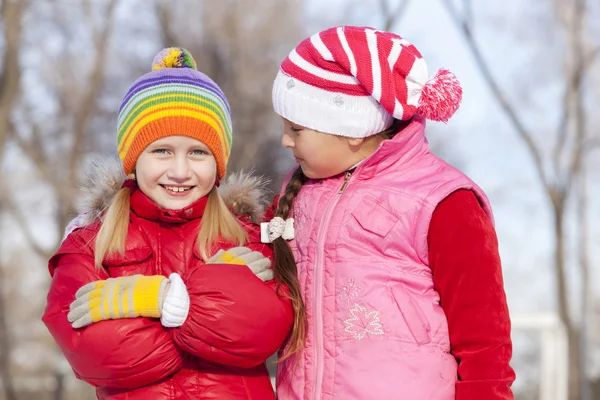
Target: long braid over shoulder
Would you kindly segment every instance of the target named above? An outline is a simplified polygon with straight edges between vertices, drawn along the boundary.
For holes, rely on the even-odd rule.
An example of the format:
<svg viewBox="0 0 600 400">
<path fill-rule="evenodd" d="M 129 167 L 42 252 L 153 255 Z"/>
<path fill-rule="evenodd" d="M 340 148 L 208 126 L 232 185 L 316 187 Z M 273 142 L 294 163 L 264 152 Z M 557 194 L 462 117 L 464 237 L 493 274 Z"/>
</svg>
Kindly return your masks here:
<svg viewBox="0 0 600 400">
<path fill-rule="evenodd" d="M 306 313 L 301 294 L 298 278 L 296 263 L 291 249 L 285 240 L 281 237 L 274 240 L 273 244 L 275 256 L 274 271 L 275 275 L 279 282 L 286 285 L 289 289 L 294 311 L 294 326 L 288 344 L 279 360 L 283 360 L 300 351 L 304 346 L 306 335 Z M 295 198 L 308 178 L 305 176 L 300 167 L 298 167 L 293 174 L 285 189 L 284 194 L 280 197 L 275 216 L 287 219 L 293 204 Z"/>
</svg>

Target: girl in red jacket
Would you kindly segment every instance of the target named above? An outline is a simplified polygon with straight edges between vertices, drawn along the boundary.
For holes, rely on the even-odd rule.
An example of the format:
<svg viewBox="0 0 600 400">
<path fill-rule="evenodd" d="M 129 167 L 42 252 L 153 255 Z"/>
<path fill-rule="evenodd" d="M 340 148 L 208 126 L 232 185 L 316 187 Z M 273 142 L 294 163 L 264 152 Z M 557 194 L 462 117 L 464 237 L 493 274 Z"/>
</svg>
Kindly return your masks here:
<svg viewBox="0 0 600 400">
<path fill-rule="evenodd" d="M 128 91 L 119 110 L 117 143 L 120 160 L 115 177 L 108 165 L 98 164 L 89 186 L 96 195 L 87 216 L 88 221 L 71 232 L 48 263 L 52 280 L 43 320 L 79 379 L 95 385 L 98 399 L 275 399 L 264 361 L 288 338 L 294 320 L 293 293 L 297 293 L 297 281 L 291 273 L 276 270 L 277 280 L 272 280 L 271 251 L 260 242 L 259 233 L 247 214 L 238 218 L 229 210 L 217 188 L 225 173 L 231 146 L 231 126 L 229 105 L 220 88 L 209 78 L 196 70 L 194 61 L 186 49 L 170 48 L 158 54 L 149 73 L 137 80 Z M 238 184 L 237 194 L 257 192 L 255 187 L 241 189 Z"/>
</svg>

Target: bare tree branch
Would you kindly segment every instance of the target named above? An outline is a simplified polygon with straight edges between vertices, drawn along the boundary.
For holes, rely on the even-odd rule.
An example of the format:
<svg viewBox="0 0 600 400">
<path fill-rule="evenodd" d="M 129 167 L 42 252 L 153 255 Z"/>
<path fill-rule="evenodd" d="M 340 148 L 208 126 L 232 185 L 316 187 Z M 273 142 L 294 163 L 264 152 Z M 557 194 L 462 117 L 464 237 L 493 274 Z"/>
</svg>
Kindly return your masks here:
<svg viewBox="0 0 600 400">
<path fill-rule="evenodd" d="M 26 140 L 22 135 L 16 133 L 10 136 L 11 138 L 25 154 L 32 163 L 44 181 L 51 185 L 56 191 L 60 191 L 60 186 L 51 168 L 51 164 L 43 151 L 44 146 L 41 137 L 39 124 L 32 122 L 31 128 L 32 138 L 30 141 Z"/>
<path fill-rule="evenodd" d="M 4 29 L 4 40 L 5 50 L 2 61 L 2 74 L 0 77 L 0 166 L 4 155 L 4 150 L 9 134 L 9 124 L 14 104 L 17 98 L 20 85 L 21 72 L 19 62 L 19 48 L 21 43 L 22 21 L 25 8 L 27 4 L 25 0 L 20 0 L 16 1 L 3 1 L 0 9 L 2 21 L 2 25 Z"/>
<path fill-rule="evenodd" d="M 550 192 L 553 202 L 557 204 L 563 201 L 559 193 L 553 189 L 544 171 L 544 167 L 540 148 L 534 141 L 532 133 L 527 129 L 514 108 L 500 88 L 499 84 L 492 74 L 489 65 L 485 60 L 479 47 L 472 33 L 471 27 L 464 18 L 460 16 L 454 7 L 451 0 L 444 0 L 444 4 L 455 23 L 463 33 L 466 42 L 481 72 L 484 79 L 492 91 L 498 102 L 519 135 L 525 143 L 533 158 L 536 172 L 546 191 Z"/>
<path fill-rule="evenodd" d="M 586 138 L 586 110 L 584 102 L 584 93 L 583 82 L 586 74 L 585 55 L 584 57 L 582 30 L 584 23 L 586 7 L 586 0 L 574 0 L 574 16 L 572 24 L 571 45 L 575 62 L 575 66 L 573 74 L 571 78 L 571 82 L 575 95 L 574 99 L 575 115 L 575 144 L 572 155 L 570 164 L 568 168 L 564 184 L 564 190 L 568 193 L 582 167 L 584 150 L 583 146 Z"/>
<path fill-rule="evenodd" d="M 10 333 L 6 303 L 6 287 L 5 285 L 4 266 L 0 263 L 0 377 L 4 394 L 4 398 L 7 400 L 18 400 L 12 377 L 11 368 L 12 340 Z M 2 205 L 0 201 L 0 206 Z"/>
<path fill-rule="evenodd" d="M 0 7 L 0 15 L 4 32 L 4 53 L 2 61 L 2 74 L 0 78 L 0 167 L 5 153 L 5 146 L 11 131 L 10 123 L 14 105 L 18 96 L 21 74 L 19 62 L 19 49 L 21 42 L 22 20 L 26 4 L 26 0 L 10 1 L 3 0 Z M 6 315 L 6 306 L 4 289 L 0 287 L 0 377 L 2 381 L 4 396 L 7 400 L 17 400 L 16 390 L 13 385 L 10 360 L 12 352 L 11 342 Z M 0 198 L 0 211 L 4 211 L 6 205 Z M 1 275 L 3 271 L 0 264 L 0 275 Z M 4 281 L 0 276 L 0 281 Z"/>
<path fill-rule="evenodd" d="M 464 18 L 466 22 L 469 26 L 472 26 L 473 21 L 473 17 L 472 4 L 471 0 L 463 0 L 464 10 Z"/>
<path fill-rule="evenodd" d="M 380 5 L 384 18 L 383 31 L 391 31 L 394 26 L 399 23 L 406 10 L 410 0 L 402 0 L 392 12 L 389 8 L 388 0 L 380 0 Z"/>
<path fill-rule="evenodd" d="M 589 70 L 593 65 L 596 61 L 600 55 L 600 46 L 599 46 L 593 50 L 585 57 L 584 66 L 585 70 Z"/>
<path fill-rule="evenodd" d="M 568 136 L 568 125 L 571 115 L 571 99 L 573 96 L 573 86 L 567 83 L 563 96 L 562 113 L 556 134 L 558 138 L 553 151 L 553 161 L 554 173 L 556 177 L 560 177 L 561 173 L 561 157 L 565 148 L 565 144 Z"/>
<path fill-rule="evenodd" d="M 7 192 L 11 192 L 5 187 L 1 187 L 2 193 L 0 193 L 0 201 L 3 205 L 6 212 L 15 219 L 30 246 L 39 257 L 43 259 L 49 259 L 52 255 L 52 250 L 45 249 L 41 247 L 32 232 L 28 221 L 20 207 L 16 205 L 11 197 L 6 195 Z"/>
<path fill-rule="evenodd" d="M 69 172 L 69 177 L 68 182 L 70 187 L 74 187 L 77 179 L 78 168 L 84 153 L 84 148 L 88 122 L 97 104 L 96 99 L 98 98 L 104 76 L 105 62 L 110 34 L 112 30 L 114 19 L 114 12 L 117 0 L 110 0 L 107 6 L 106 20 L 97 40 L 97 48 L 92 71 L 90 75 L 89 84 L 81 99 L 80 103 L 81 107 L 77 111 L 74 118 L 74 141 L 70 155 Z"/>
<path fill-rule="evenodd" d="M 173 18 L 172 13 L 170 5 L 160 0 L 155 0 L 155 10 L 158 21 L 159 21 L 160 31 L 162 39 L 162 43 L 167 46 L 173 46 L 177 41 L 177 36 L 173 29 L 172 30 L 173 22 L 172 24 Z"/>
<path fill-rule="evenodd" d="M 3 287 L 0 287 L 0 377 L 2 380 L 3 389 L 6 400 L 17 400 L 17 395 L 13 383 L 11 371 L 10 353 L 12 353 L 11 342 L 12 342 L 8 326 L 5 296 L 5 291 Z M 3 268 L 0 264 L 0 283 L 4 283 L 3 274 Z M 3 8 L 5 2 L 3 2 Z"/>
<path fill-rule="evenodd" d="M 571 27 L 571 45 L 575 66 L 571 80 L 574 92 L 574 114 L 575 143 L 570 164 L 567 170 L 564 185 L 565 193 L 569 193 L 576 180 L 580 182 L 579 209 L 580 218 L 587 216 L 587 198 L 585 176 L 582 171 L 584 162 L 584 150 L 583 146 L 586 136 L 586 112 L 583 83 L 586 72 L 586 63 L 583 46 L 583 37 L 582 30 L 584 23 L 586 8 L 586 0 L 575 0 L 573 5 L 574 9 Z M 572 398 L 582 398 L 589 399 L 589 386 L 585 372 L 585 350 L 586 341 L 585 332 L 580 328 L 580 334 L 575 329 L 570 340 L 572 345 L 570 360 L 571 382 L 570 393 Z M 580 255 L 581 281 L 583 285 L 582 310 L 587 311 L 589 297 L 588 292 L 589 261 L 587 251 L 587 221 L 579 225 L 580 235 Z M 582 318 L 586 319 L 585 313 Z"/>
<path fill-rule="evenodd" d="M 578 242 L 579 246 L 578 253 L 579 258 L 582 312 L 581 335 L 581 347 L 580 351 L 582 366 L 582 399 L 591 399 L 590 392 L 590 387 L 586 377 L 589 355 L 588 349 L 589 343 L 589 323 L 588 318 L 593 300 L 593 293 L 592 282 L 590 274 L 591 268 L 591 262 L 589 246 L 589 202 L 588 183 L 585 171 L 585 167 L 582 168 L 578 181 L 578 202 L 577 206 L 578 214 L 578 225 L 579 233 Z"/>
<path fill-rule="evenodd" d="M 73 97 L 74 87 L 70 78 L 65 85 L 59 85 L 58 99 L 63 108 L 63 115 L 72 115 L 72 139 L 71 146 L 59 160 L 50 160 L 44 150 L 51 141 L 52 133 L 56 131 L 64 132 L 64 122 L 58 122 L 55 127 L 42 137 L 39 126 L 35 123 L 33 118 L 29 118 L 31 122 L 31 134 L 29 139 L 21 132 L 15 132 L 13 138 L 43 179 L 54 191 L 59 206 L 56 211 L 57 233 L 57 241 L 60 240 L 63 231 L 71 216 L 74 198 L 73 194 L 78 176 L 79 167 L 87 146 L 88 126 L 95 110 L 102 86 L 110 35 L 113 30 L 114 16 L 118 0 L 110 0 L 106 5 L 106 13 L 103 23 L 100 28 L 92 32 L 96 52 L 91 64 L 92 68 L 83 91 L 80 91 L 75 102 L 66 100 Z M 13 199 L 6 196 L 5 202 L 6 206 L 20 225 L 27 240 L 36 253 L 43 257 L 47 257 L 51 255 L 48 250 L 42 248 L 36 240 L 30 229 L 28 222 Z M 57 173 L 56 167 L 65 164 L 66 170 L 63 174 Z M 89 7 L 87 12 L 90 16 L 93 11 Z"/>
<path fill-rule="evenodd" d="M 558 140 L 555 147 L 554 154 L 554 166 L 561 183 L 565 192 L 569 192 L 569 187 L 573 179 L 573 175 L 577 173 L 583 156 L 583 143 L 585 124 L 585 115 L 580 114 L 584 112 L 582 83 L 587 70 L 586 60 L 583 54 L 583 49 L 581 29 L 585 10 L 582 4 L 578 0 L 573 3 L 574 8 L 573 13 L 573 17 L 570 22 L 569 32 L 570 40 L 570 47 L 573 53 L 574 66 L 566 83 L 563 106 L 563 118 L 559 126 L 557 133 Z M 575 125 L 574 129 L 575 133 L 575 143 L 573 149 L 570 149 L 565 146 L 566 140 L 569 135 L 569 129 L 568 122 L 572 117 L 572 108 L 575 112 Z M 560 177 L 561 163 L 561 155 L 570 150 L 568 163 L 569 163 L 565 176 Z"/>
<path fill-rule="evenodd" d="M 88 27 L 90 27 L 91 33 L 95 47 L 98 48 L 101 35 L 98 29 L 97 23 L 94 17 L 94 11 L 92 3 L 90 0 L 84 0 L 82 5 L 84 14 L 86 18 Z"/>
</svg>

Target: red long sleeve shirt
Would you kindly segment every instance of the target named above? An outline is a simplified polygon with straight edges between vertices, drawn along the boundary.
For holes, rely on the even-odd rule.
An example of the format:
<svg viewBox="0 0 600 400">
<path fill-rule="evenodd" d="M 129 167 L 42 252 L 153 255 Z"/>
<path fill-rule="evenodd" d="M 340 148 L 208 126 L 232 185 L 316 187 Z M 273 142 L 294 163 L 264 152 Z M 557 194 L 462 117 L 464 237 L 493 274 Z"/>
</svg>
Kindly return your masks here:
<svg viewBox="0 0 600 400">
<path fill-rule="evenodd" d="M 512 353 L 512 345 L 510 335 L 511 326 L 504 288 L 496 234 L 492 223 L 482 209 L 473 192 L 466 190 L 460 190 L 450 195 L 438 205 L 433 214 L 428 233 L 429 259 L 435 288 L 440 294 L 442 307 L 448 319 L 451 349 L 458 363 L 458 374 L 456 386 L 456 400 L 497 400 L 514 398 L 510 387 L 515 378 L 515 373 L 509 364 Z"/>
</svg>

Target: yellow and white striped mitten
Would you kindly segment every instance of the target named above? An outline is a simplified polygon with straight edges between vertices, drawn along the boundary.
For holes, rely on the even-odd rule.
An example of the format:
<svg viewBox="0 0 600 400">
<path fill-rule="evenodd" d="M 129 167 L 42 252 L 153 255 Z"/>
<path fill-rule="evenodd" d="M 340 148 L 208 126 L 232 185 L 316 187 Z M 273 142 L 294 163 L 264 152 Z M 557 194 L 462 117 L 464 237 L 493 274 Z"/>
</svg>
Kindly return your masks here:
<svg viewBox="0 0 600 400">
<path fill-rule="evenodd" d="M 244 265 L 250 268 L 253 273 L 264 282 L 274 279 L 274 272 L 270 269 L 271 265 L 271 261 L 261 253 L 245 247 L 237 247 L 227 250 L 220 250 L 206 262 L 210 264 L 227 264 Z"/>
<path fill-rule="evenodd" d="M 159 275 L 151 276 L 136 275 L 109 279 L 92 282 L 84 286 L 77 291 L 75 301 L 71 304 L 68 319 L 72 324 L 73 328 L 80 328 L 102 320 L 141 317 L 160 318 L 166 293 L 166 286 L 169 281 L 166 277 Z"/>
</svg>

